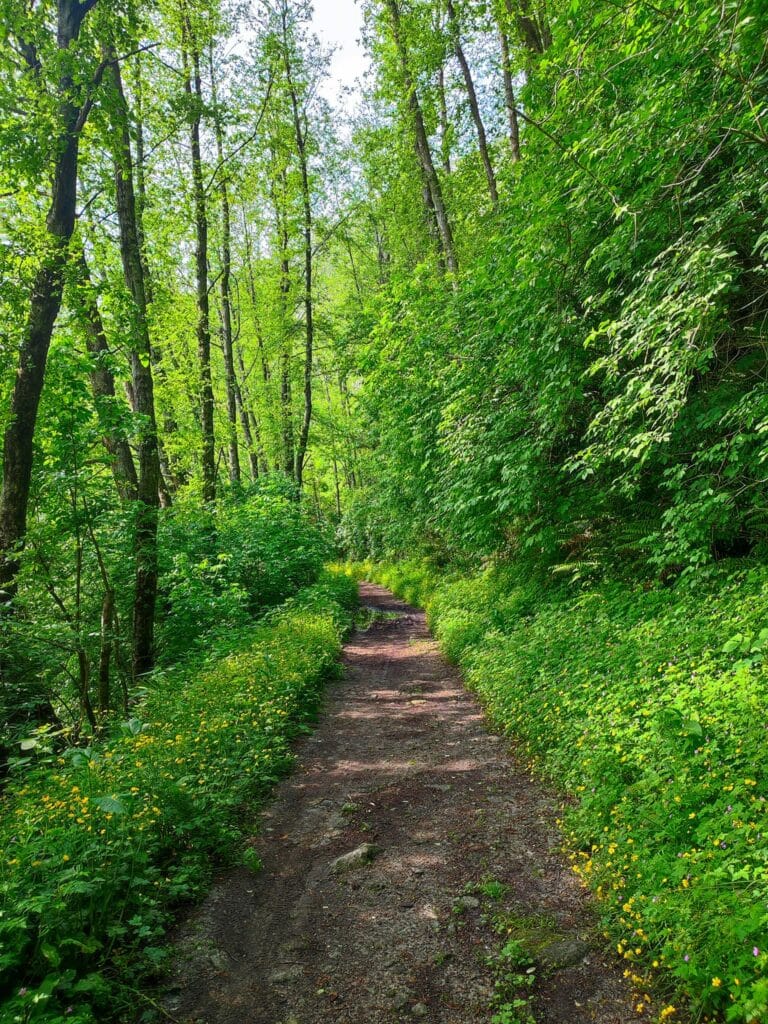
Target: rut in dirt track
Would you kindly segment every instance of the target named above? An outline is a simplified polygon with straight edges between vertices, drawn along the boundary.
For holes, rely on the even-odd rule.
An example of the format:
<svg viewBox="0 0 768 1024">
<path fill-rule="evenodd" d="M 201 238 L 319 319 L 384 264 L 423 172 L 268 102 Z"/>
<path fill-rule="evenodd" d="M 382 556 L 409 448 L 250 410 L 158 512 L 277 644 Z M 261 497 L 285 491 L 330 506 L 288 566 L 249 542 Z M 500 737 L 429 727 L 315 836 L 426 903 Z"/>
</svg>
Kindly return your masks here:
<svg viewBox="0 0 768 1024">
<path fill-rule="evenodd" d="M 224 876 L 182 928 L 177 944 L 181 964 L 164 1005 L 175 1020 L 223 1024 L 387 1024 L 416 1018 L 440 1024 L 477 1024 L 490 1021 L 494 979 L 486 959 L 501 943 L 484 920 L 482 895 L 466 895 L 468 885 L 492 879 L 507 886 L 500 908 L 536 955 L 537 981 L 534 1010 L 538 1024 L 624 1024 L 636 1018 L 620 974 L 601 952 L 588 902 L 557 849 L 554 803 L 509 756 L 504 742 L 487 731 L 481 709 L 437 650 L 422 613 L 405 605 L 379 586 L 361 585 L 362 604 L 395 615 L 356 633 L 345 649 L 343 681 L 331 686 L 317 731 L 299 744 L 297 771 L 280 786 L 254 841 L 265 867 L 256 876 L 243 868 Z M 372 862 L 340 873 L 331 862 L 364 842 L 380 848 Z"/>
</svg>

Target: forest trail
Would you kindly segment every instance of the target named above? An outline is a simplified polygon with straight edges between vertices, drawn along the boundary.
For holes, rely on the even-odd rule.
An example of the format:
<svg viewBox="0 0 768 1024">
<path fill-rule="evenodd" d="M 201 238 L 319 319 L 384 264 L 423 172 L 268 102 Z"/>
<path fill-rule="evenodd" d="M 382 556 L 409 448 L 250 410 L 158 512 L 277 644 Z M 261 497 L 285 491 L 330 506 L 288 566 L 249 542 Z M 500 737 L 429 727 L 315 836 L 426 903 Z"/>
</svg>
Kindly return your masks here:
<svg viewBox="0 0 768 1024">
<path fill-rule="evenodd" d="M 483 918 L 487 898 L 467 885 L 493 879 L 508 887 L 494 910 L 508 912 L 512 932 L 534 947 L 537 983 L 533 1010 L 537 1024 L 623 1024 L 635 1018 L 630 992 L 611 958 L 600 951 L 589 903 L 556 845 L 555 804 L 508 755 L 505 742 L 487 731 L 481 709 L 440 654 L 421 612 L 405 605 L 379 586 L 361 585 L 362 604 L 383 614 L 353 636 L 345 650 L 343 681 L 330 687 L 317 730 L 299 744 L 296 771 L 280 786 L 253 843 L 265 865 L 257 876 L 243 868 L 227 874 L 179 930 L 180 965 L 164 1005 L 175 1020 L 218 1024 L 380 1024 L 419 1018 L 437 1024 L 471 1024 L 490 1021 L 494 977 L 484 960 L 502 944 Z M 369 863 L 338 870 L 333 861 L 368 842 L 378 851 Z"/>
</svg>

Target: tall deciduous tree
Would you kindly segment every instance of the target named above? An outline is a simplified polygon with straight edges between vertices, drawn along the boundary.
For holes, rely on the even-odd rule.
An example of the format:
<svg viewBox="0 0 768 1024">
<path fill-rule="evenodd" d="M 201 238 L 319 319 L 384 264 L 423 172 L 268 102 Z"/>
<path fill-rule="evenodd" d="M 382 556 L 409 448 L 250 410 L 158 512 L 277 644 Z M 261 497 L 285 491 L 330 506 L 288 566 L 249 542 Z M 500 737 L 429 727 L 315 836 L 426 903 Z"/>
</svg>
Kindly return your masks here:
<svg viewBox="0 0 768 1024">
<path fill-rule="evenodd" d="M 400 9 L 398 0 L 384 0 L 389 16 L 392 35 L 399 61 L 404 95 L 411 117 L 417 155 L 423 179 L 425 199 L 429 214 L 434 216 L 444 259 L 448 269 L 453 272 L 459 270 L 452 228 L 443 196 L 442 189 L 434 164 L 422 110 L 409 60 L 408 47 L 403 29 Z"/>
<path fill-rule="evenodd" d="M 280 14 L 283 66 L 292 115 L 294 138 L 300 174 L 304 268 L 304 286 L 303 291 L 305 343 L 303 377 L 303 413 L 295 453 L 294 474 L 297 484 L 301 489 L 312 417 L 314 348 L 313 241 L 313 220 L 308 161 L 306 116 L 299 94 L 299 87 L 296 80 L 291 51 L 294 44 L 289 22 L 289 9 L 287 0 L 281 0 Z"/>
<path fill-rule="evenodd" d="M 228 466 L 230 482 L 239 486 L 241 479 L 241 471 L 237 428 L 238 418 L 238 388 L 235 369 L 231 280 L 232 274 L 231 219 L 228 177 L 224 149 L 224 132 L 218 94 L 214 61 L 214 49 L 212 41 L 209 48 L 209 64 L 212 98 L 212 113 L 216 142 L 219 202 L 221 207 L 220 244 L 221 258 L 220 285 L 221 313 L 221 336 L 224 360 L 226 393 Z"/>
<path fill-rule="evenodd" d="M 90 371 L 91 386 L 97 411 L 103 425 L 103 443 L 111 458 L 112 471 L 117 491 L 122 499 L 132 501 L 137 499 L 139 483 L 132 451 L 124 430 L 120 426 L 114 410 L 117 398 L 114 372 L 110 364 L 111 352 L 85 254 L 81 246 L 76 255 L 79 314 L 84 326 L 88 351 L 92 358 L 92 367 Z"/>
<path fill-rule="evenodd" d="M 10 404 L 10 419 L 4 435 L 2 492 L 0 496 L 0 601 L 7 602 L 13 597 L 19 565 L 19 551 L 25 536 L 36 422 L 52 332 L 61 304 L 67 253 L 75 222 L 80 138 L 105 66 L 101 64 L 89 74 L 89 62 L 82 58 L 77 46 L 84 20 L 98 0 L 58 0 L 53 18 L 55 27 L 48 27 L 50 11 L 34 12 L 31 8 L 13 24 L 13 31 L 27 66 L 27 74 L 43 88 L 47 61 L 57 70 L 54 133 L 51 143 L 51 192 L 42 257 L 32 285 L 26 324 L 19 352 L 18 368 Z M 41 53 L 35 40 L 38 28 L 55 38 L 56 52 Z"/>
<path fill-rule="evenodd" d="M 499 23 L 499 39 L 500 43 L 502 75 L 504 90 L 505 109 L 507 114 L 509 143 L 513 161 L 518 162 L 521 157 L 519 122 L 516 105 L 510 49 L 508 35 L 503 21 Z"/>
<path fill-rule="evenodd" d="M 461 42 L 461 33 L 458 14 L 453 0 L 446 0 L 446 8 L 448 16 L 448 27 L 452 46 L 462 72 L 472 118 L 476 128 L 479 151 L 486 177 L 490 196 L 494 206 L 498 201 L 498 192 L 495 174 L 489 150 L 486 132 L 470 67 Z"/>
<path fill-rule="evenodd" d="M 138 453 L 138 482 L 135 527 L 136 571 L 133 618 L 132 670 L 134 677 L 149 671 L 154 665 L 155 610 L 158 580 L 157 513 L 161 478 L 152 368 L 152 346 L 149 331 L 147 281 L 139 227 L 127 104 L 125 98 L 119 64 L 113 59 L 110 66 L 115 129 L 115 176 L 116 202 L 120 234 L 120 247 L 125 281 L 133 299 L 135 334 L 130 353 L 132 388 L 136 412 L 140 418 Z"/>
<path fill-rule="evenodd" d="M 197 314 L 197 348 L 199 368 L 199 412 L 202 442 L 202 493 L 204 502 L 213 502 L 216 496 L 216 463 L 213 390 L 211 360 L 210 296 L 208 273 L 208 217 L 201 142 L 201 127 L 204 104 L 201 71 L 201 43 L 198 37 L 197 28 L 184 8 L 182 18 L 182 52 L 184 67 L 184 85 L 188 103 L 189 133 L 191 156 L 196 245 L 195 254 Z"/>
</svg>

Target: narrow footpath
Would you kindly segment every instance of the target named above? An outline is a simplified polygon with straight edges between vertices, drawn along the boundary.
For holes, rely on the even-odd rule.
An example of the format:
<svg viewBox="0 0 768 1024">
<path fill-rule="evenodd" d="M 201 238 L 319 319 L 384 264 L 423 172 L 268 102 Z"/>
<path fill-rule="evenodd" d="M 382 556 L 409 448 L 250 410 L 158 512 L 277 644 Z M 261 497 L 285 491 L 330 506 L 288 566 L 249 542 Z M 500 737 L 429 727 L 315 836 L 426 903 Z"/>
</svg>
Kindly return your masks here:
<svg viewBox="0 0 768 1024">
<path fill-rule="evenodd" d="M 419 1019 L 436 1024 L 489 1024 L 495 975 L 487 961 L 505 941 L 493 932 L 488 916 L 504 914 L 510 937 L 519 939 L 534 957 L 536 983 L 531 1008 L 537 1024 L 622 1024 L 638 1018 L 616 960 L 602 951 L 589 902 L 558 849 L 555 802 L 514 762 L 503 739 L 489 733 L 481 709 L 440 654 L 421 612 L 405 605 L 379 586 L 362 584 L 361 603 L 379 613 L 368 628 L 357 632 L 346 647 L 343 680 L 330 686 L 318 729 L 297 746 L 297 769 L 279 788 L 252 841 L 264 865 L 256 875 L 242 867 L 220 879 L 203 905 L 185 922 L 177 938 L 180 966 L 163 1003 L 172 1020 L 202 1024 L 378 1024 Z"/>
</svg>

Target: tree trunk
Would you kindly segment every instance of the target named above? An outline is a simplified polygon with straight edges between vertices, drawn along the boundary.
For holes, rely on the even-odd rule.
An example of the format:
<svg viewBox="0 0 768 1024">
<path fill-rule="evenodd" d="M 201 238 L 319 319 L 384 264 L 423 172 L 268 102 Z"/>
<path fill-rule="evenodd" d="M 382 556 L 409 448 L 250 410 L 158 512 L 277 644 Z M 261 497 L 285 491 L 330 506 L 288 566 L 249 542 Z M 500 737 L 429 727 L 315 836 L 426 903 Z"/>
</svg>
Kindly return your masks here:
<svg viewBox="0 0 768 1024">
<path fill-rule="evenodd" d="M 450 145 L 451 137 L 451 128 L 448 113 L 445 86 L 445 70 L 441 61 L 438 71 L 438 88 L 440 131 L 440 142 L 441 158 L 445 175 L 449 178 L 452 173 Z"/>
<path fill-rule="evenodd" d="M 77 649 L 78 669 L 78 684 L 81 714 L 87 719 L 92 731 L 95 732 L 97 724 L 90 696 L 90 663 L 86 651 L 81 647 Z"/>
<path fill-rule="evenodd" d="M 72 97 L 75 90 L 73 69 L 68 58 L 62 58 L 62 71 L 58 83 L 57 135 L 52 180 L 51 202 L 47 216 L 44 253 L 33 283 L 28 316 L 21 343 L 18 366 L 10 402 L 10 415 L 4 438 L 2 491 L 0 495 L 0 605 L 10 602 L 15 594 L 20 552 L 25 536 L 33 457 L 34 433 L 52 333 L 62 300 L 64 272 L 76 214 L 77 176 L 80 132 L 90 107 L 77 105 Z M 84 18 L 97 0 L 58 0 L 57 44 L 59 51 L 66 51 L 78 38 Z M 30 74 L 36 74 L 39 66 L 34 45 L 23 43 L 22 48 L 30 64 Z"/>
<path fill-rule="evenodd" d="M 258 435 L 257 425 L 254 420 L 254 426 L 256 435 L 254 439 L 254 431 L 251 427 L 251 417 L 246 403 L 245 382 L 245 369 L 241 353 L 238 348 L 238 353 L 241 374 L 243 378 L 243 384 L 239 382 L 235 372 L 235 396 L 242 429 L 248 453 L 250 473 L 253 483 L 257 480 L 260 474 L 258 455 L 258 445 L 260 448 L 260 439 Z"/>
<path fill-rule="evenodd" d="M 364 297 L 358 272 L 353 253 L 352 245 L 349 234 L 345 233 L 344 240 L 347 252 L 349 257 L 350 267 L 352 273 L 356 296 L 361 309 L 364 308 Z"/>
<path fill-rule="evenodd" d="M 216 467 L 214 417 L 214 401 L 211 370 L 211 350 L 208 278 L 208 226 L 201 151 L 200 132 L 203 99 L 199 55 L 187 22 L 186 31 L 191 54 L 183 56 L 186 65 L 189 56 L 192 62 L 192 75 L 187 67 L 185 71 L 185 88 L 191 104 L 190 133 L 196 236 L 197 336 L 200 383 L 200 421 L 202 437 L 203 502 L 214 502 L 216 495 Z"/>
<path fill-rule="evenodd" d="M 108 409 L 116 404 L 116 393 L 114 375 L 109 365 L 110 351 L 85 255 L 81 248 L 77 258 L 80 283 L 78 297 L 86 335 L 86 346 L 94 362 L 90 373 L 91 387 L 98 416 L 102 423 L 104 445 L 111 458 L 111 467 L 117 491 L 123 500 L 135 501 L 138 494 L 138 478 L 131 449 L 127 439 L 116 430 Z"/>
<path fill-rule="evenodd" d="M 102 603 L 98 687 L 98 696 L 99 710 L 102 717 L 108 713 L 110 705 L 110 675 L 111 657 L 114 638 L 113 633 L 113 622 L 115 610 L 114 591 L 109 587 L 105 592 Z"/>
<path fill-rule="evenodd" d="M 305 346 L 303 385 L 304 409 L 296 450 L 294 476 L 301 490 L 312 415 L 312 384 L 314 337 L 313 278 L 312 232 L 313 226 L 306 146 L 306 133 L 303 125 L 296 87 L 292 76 L 287 25 L 287 9 L 285 2 L 281 8 L 283 35 L 283 52 L 285 72 L 291 101 L 296 146 L 301 175 L 301 187 L 303 219 L 304 253 L 304 284 Z"/>
<path fill-rule="evenodd" d="M 460 28 L 453 0 L 446 0 L 450 34 L 455 54 L 460 65 L 465 83 L 470 109 L 476 129 L 479 150 L 487 180 L 492 203 L 496 205 L 498 201 L 498 193 L 496 181 L 487 143 L 487 138 L 469 65 L 461 44 Z"/>
<path fill-rule="evenodd" d="M 287 343 L 281 355 L 281 388 L 280 397 L 281 405 L 283 452 L 283 469 L 286 475 L 293 477 L 295 470 L 294 439 L 292 400 L 291 355 Z"/>
<path fill-rule="evenodd" d="M 280 362 L 280 405 L 281 413 L 283 470 L 287 476 L 293 477 L 295 470 L 295 458 L 291 366 L 291 343 L 287 328 L 288 322 L 288 305 L 291 286 L 289 256 L 289 238 L 286 212 L 282 209 L 276 190 L 272 189 L 280 246 L 280 313 L 282 332 Z M 284 200 L 286 195 L 287 184 L 284 172 L 281 177 Z"/>
<path fill-rule="evenodd" d="M 247 223 L 247 215 L 243 209 L 243 227 L 244 233 L 248 291 L 252 307 L 252 316 L 259 350 L 262 372 L 262 378 L 265 385 L 269 384 L 271 377 L 270 367 L 266 355 L 262 333 L 258 317 L 256 293 L 251 248 L 251 239 Z M 272 193 L 273 202 L 277 212 L 277 202 L 274 189 Z"/>
<path fill-rule="evenodd" d="M 551 44 L 551 33 L 543 3 L 541 13 L 531 10 L 530 0 L 516 0 L 517 10 L 513 0 L 506 0 L 506 9 L 510 19 L 515 25 L 521 42 L 529 53 L 542 54 Z"/>
<path fill-rule="evenodd" d="M 407 50 L 401 29 L 400 14 L 397 0 L 386 0 L 391 19 L 393 36 L 400 60 L 403 82 L 412 118 L 417 153 L 425 184 L 429 191 L 431 198 L 446 265 L 452 273 L 458 272 L 458 267 L 452 231 L 443 199 L 440 183 L 434 166 L 422 113 L 409 65 Z"/>
<path fill-rule="evenodd" d="M 512 71 L 508 38 L 504 27 L 500 24 L 499 32 L 502 60 L 502 70 L 504 86 L 505 104 L 508 118 L 510 147 L 513 161 L 517 162 L 521 159 L 519 125 L 513 85 Z"/>
<path fill-rule="evenodd" d="M 147 253 L 144 226 L 144 212 L 146 208 L 145 167 L 145 153 L 143 123 L 143 80 L 141 72 L 141 54 L 137 54 L 135 60 L 135 75 L 134 79 L 135 105 L 134 125 L 136 141 L 135 185 L 136 199 L 136 219 L 139 244 L 143 267 L 146 299 L 149 306 L 153 301 L 153 286 Z M 172 495 L 181 482 L 166 451 L 162 436 L 158 432 L 158 449 L 160 468 L 159 500 L 162 508 L 172 507 Z M 162 351 L 154 344 L 152 350 L 152 359 L 155 378 L 159 383 L 164 384 L 167 378 L 164 367 Z M 162 417 L 162 434 L 167 437 L 178 432 L 178 426 L 173 416 L 166 410 Z"/>
<path fill-rule="evenodd" d="M 372 218 L 377 256 L 378 278 L 378 284 L 384 286 L 387 282 L 389 278 L 389 271 L 390 255 L 386 250 L 384 238 L 375 219 Z"/>
<path fill-rule="evenodd" d="M 138 447 L 138 495 L 135 528 L 136 577 L 133 612 L 132 673 L 135 678 L 151 670 L 154 664 L 154 630 L 158 575 L 157 534 L 157 515 L 159 500 L 160 471 L 151 358 L 151 344 L 147 317 L 148 299 L 137 219 L 128 113 L 118 62 L 111 64 L 114 91 L 116 131 L 115 178 L 121 254 L 125 279 L 133 300 L 135 312 L 135 340 L 130 353 L 132 385 L 136 411 L 141 418 L 142 426 Z"/>
<path fill-rule="evenodd" d="M 230 484 L 240 485 L 241 475 L 237 428 L 237 405 L 235 369 L 233 347 L 231 286 L 231 217 L 226 173 L 223 169 L 224 159 L 223 132 L 217 98 L 212 45 L 209 53 L 212 90 L 212 104 L 218 163 L 222 168 L 219 187 L 221 207 L 221 267 L 220 292 L 222 307 L 221 335 L 224 359 L 228 432 L 228 465 Z"/>
</svg>

